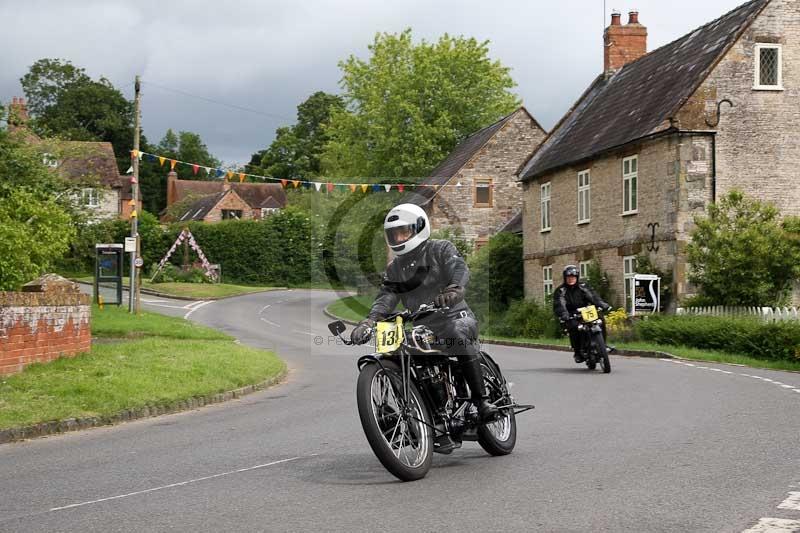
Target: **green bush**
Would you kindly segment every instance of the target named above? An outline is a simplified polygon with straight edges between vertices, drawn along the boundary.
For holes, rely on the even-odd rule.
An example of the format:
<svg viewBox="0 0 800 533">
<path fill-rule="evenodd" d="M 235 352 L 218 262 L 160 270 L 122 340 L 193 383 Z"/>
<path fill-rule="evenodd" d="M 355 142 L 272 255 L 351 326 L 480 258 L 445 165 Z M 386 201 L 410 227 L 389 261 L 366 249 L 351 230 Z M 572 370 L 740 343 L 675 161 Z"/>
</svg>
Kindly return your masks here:
<svg viewBox="0 0 800 533">
<path fill-rule="evenodd" d="M 741 318 L 679 315 L 681 316 L 653 316 L 639 321 L 635 326 L 640 339 L 660 344 L 679 345 L 703 349 L 719 350 L 731 353 L 745 354 L 755 358 L 769 360 L 795 360 L 800 354 L 800 322 L 793 321 L 775 322 L 764 322 L 756 318 Z"/>
<path fill-rule="evenodd" d="M 511 233 L 500 233 L 491 238 L 480 250 L 473 254 L 469 262 L 470 266 L 470 281 L 468 286 L 467 300 L 479 316 L 502 313 L 509 308 L 511 302 L 523 298 L 523 278 L 522 237 Z"/>
<path fill-rule="evenodd" d="M 561 328 L 550 306 L 543 305 L 534 300 L 519 300 L 513 301 L 506 312 L 485 315 L 482 325 L 483 332 L 487 334 L 505 337 L 540 338 L 558 338 L 561 334 Z"/>
<path fill-rule="evenodd" d="M 180 282 L 191 283 L 211 283 L 212 281 L 206 274 L 202 268 L 191 268 L 185 271 L 173 265 L 168 263 L 158 273 L 152 281 L 155 283 Z M 153 264 L 151 270 L 151 276 L 157 269 L 157 264 Z"/>
</svg>

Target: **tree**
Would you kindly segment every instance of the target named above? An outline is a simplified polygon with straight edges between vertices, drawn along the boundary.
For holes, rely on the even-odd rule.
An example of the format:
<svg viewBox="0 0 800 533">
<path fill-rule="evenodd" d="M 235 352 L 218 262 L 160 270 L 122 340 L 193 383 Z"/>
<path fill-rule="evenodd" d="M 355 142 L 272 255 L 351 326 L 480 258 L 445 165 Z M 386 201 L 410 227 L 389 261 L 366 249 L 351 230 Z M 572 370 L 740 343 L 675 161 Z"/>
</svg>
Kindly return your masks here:
<svg viewBox="0 0 800 533">
<path fill-rule="evenodd" d="M 687 258 L 691 266 L 689 280 L 699 285 L 701 295 L 719 305 L 746 306 L 778 305 L 784 303 L 793 284 L 800 276 L 800 226 L 796 218 L 789 218 L 781 224 L 778 210 L 771 204 L 747 198 L 739 191 L 732 191 L 717 203 L 709 205 L 707 217 L 695 217 L 696 228 L 692 233 L 692 242 L 686 247 Z"/>
<path fill-rule="evenodd" d="M 424 176 L 437 164 L 464 138 L 514 110 L 521 102 L 510 90 L 515 86 L 508 68 L 488 57 L 488 41 L 479 42 L 473 38 L 443 36 L 435 43 L 413 44 L 411 30 L 407 29 L 400 34 L 378 34 L 369 48 L 371 55 L 367 61 L 351 56 L 339 64 L 343 74 L 341 83 L 347 108 L 333 111 L 328 131 L 330 138 L 322 159 L 325 170 L 337 175 L 387 177 Z"/>
<path fill-rule="evenodd" d="M 41 59 L 32 65 L 27 73 L 20 80 L 27 99 L 28 108 L 33 117 L 32 124 L 34 131 L 43 136 L 57 136 L 64 139 L 81 141 L 104 141 L 112 143 L 120 170 L 124 172 L 128 168 L 133 141 L 134 108 L 131 102 L 104 77 L 95 82 L 80 68 L 60 59 Z"/>
<path fill-rule="evenodd" d="M 481 313 L 495 313 L 505 311 L 513 301 L 523 298 L 523 291 L 524 283 L 522 238 L 518 235 L 506 232 L 502 232 L 494 236 L 474 254 L 470 261 L 471 278 L 468 288 L 467 300 L 471 305 L 476 306 Z"/>
<path fill-rule="evenodd" d="M 0 130 L 0 251 L 0 290 L 14 290 L 24 283 L 43 273 L 68 250 L 70 240 L 74 233 L 71 214 L 64 205 L 68 201 L 62 194 L 66 189 L 63 183 L 43 165 L 41 155 Z"/>
<path fill-rule="evenodd" d="M 339 96 L 317 91 L 297 107 L 297 124 L 276 129 L 276 138 L 268 148 L 252 155 L 250 164 L 267 175 L 285 179 L 289 178 L 318 176 L 321 172 L 320 158 L 328 140 L 326 127 L 334 110 L 343 110 L 344 100 Z"/>
</svg>

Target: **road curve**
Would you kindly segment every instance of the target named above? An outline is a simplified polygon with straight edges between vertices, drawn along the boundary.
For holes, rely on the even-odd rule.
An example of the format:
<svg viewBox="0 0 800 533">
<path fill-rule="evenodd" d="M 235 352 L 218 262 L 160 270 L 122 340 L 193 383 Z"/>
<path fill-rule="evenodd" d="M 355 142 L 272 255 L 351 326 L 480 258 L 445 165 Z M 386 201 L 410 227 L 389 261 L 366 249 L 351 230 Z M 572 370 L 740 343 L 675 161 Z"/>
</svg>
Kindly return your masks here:
<svg viewBox="0 0 800 533">
<path fill-rule="evenodd" d="M 745 531 L 770 517 L 791 530 L 800 524 L 800 374 L 756 370 L 726 365 L 688 364 L 652 359 L 612 357 L 613 371 L 609 376 L 575 365 L 566 353 L 495 346 L 488 347 L 515 386 L 512 390 L 519 402 L 536 404 L 536 410 L 519 416 L 518 446 L 512 455 L 493 459 L 472 442 L 449 456 L 435 456 L 432 471 L 421 481 L 401 484 L 385 471 L 372 454 L 359 426 L 354 395 L 357 355 L 364 352 L 337 345 L 329 339 L 322 310 L 336 295 L 330 292 L 296 290 L 254 294 L 200 305 L 157 300 L 146 304 L 156 311 L 183 316 L 225 331 L 248 345 L 276 350 L 291 366 L 287 383 L 222 405 L 105 428 L 0 446 L 0 531 L 219 531 L 226 530 L 269 531 L 466 531 Z"/>
</svg>

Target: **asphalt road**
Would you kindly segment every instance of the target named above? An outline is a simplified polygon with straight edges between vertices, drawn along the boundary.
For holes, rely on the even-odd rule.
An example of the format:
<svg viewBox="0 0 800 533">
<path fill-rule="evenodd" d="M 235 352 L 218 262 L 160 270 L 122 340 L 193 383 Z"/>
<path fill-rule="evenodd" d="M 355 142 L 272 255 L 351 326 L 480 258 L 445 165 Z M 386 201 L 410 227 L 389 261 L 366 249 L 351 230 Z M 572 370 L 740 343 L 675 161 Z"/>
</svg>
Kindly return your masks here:
<svg viewBox="0 0 800 533">
<path fill-rule="evenodd" d="M 514 385 L 512 390 L 520 403 L 534 403 L 537 409 L 519 416 L 517 449 L 510 456 L 493 458 L 471 441 L 449 456 L 437 456 L 426 479 L 410 483 L 397 482 L 373 456 L 359 425 L 354 394 L 357 356 L 364 351 L 330 343 L 322 310 L 336 295 L 319 291 L 279 291 L 207 303 L 179 302 L 145 296 L 146 307 L 220 328 L 249 345 L 277 350 L 292 368 L 286 383 L 238 400 L 193 411 L 77 433 L 0 446 L 0 531 L 530 531 L 741 532 L 770 517 L 789 531 L 800 526 L 800 374 L 755 370 L 737 366 L 694 364 L 612 356 L 613 372 L 607 376 L 574 364 L 567 353 L 488 346 Z"/>
</svg>

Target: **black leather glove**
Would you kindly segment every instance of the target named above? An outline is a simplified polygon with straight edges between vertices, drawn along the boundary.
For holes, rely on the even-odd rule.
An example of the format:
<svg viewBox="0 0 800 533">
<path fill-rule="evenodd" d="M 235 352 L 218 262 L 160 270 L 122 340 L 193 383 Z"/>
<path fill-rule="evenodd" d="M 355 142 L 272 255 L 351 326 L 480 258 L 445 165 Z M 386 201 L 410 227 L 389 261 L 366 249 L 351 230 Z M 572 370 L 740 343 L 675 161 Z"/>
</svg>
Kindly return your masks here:
<svg viewBox="0 0 800 533">
<path fill-rule="evenodd" d="M 451 307 L 461 302 L 464 298 L 464 289 L 457 286 L 451 286 L 446 288 L 438 295 L 434 299 L 434 304 L 438 307 Z"/>
<path fill-rule="evenodd" d="M 578 321 L 573 318 L 568 319 L 566 322 L 567 329 L 571 330 L 576 329 L 578 325 Z"/>
<path fill-rule="evenodd" d="M 350 339 L 352 343 L 359 345 L 366 344 L 372 338 L 375 322 L 370 319 L 364 319 L 351 331 Z"/>
</svg>

